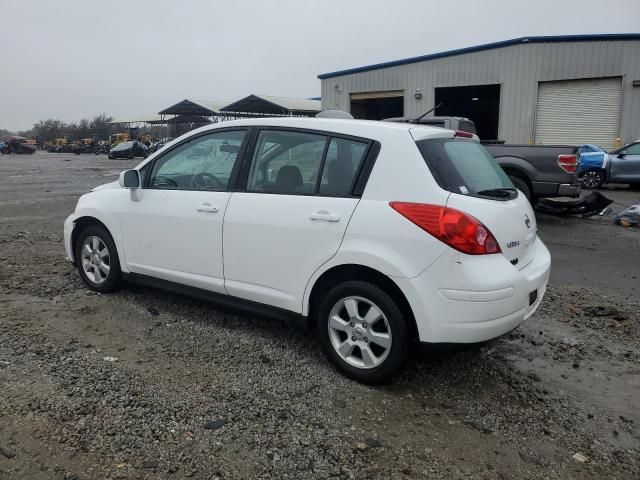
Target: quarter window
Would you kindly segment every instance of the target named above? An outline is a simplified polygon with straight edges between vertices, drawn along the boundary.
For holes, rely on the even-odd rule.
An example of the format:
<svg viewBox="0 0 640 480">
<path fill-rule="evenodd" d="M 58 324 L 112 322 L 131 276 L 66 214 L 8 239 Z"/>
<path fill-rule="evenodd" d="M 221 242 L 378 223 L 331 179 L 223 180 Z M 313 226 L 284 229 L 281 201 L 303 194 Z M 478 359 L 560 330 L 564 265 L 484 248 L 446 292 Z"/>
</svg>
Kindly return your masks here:
<svg viewBox="0 0 640 480">
<path fill-rule="evenodd" d="M 328 148 L 319 191 L 321 195 L 347 195 L 351 194 L 354 180 L 367 151 L 368 144 L 340 138 L 332 138 Z"/>
<path fill-rule="evenodd" d="M 149 182 L 150 188 L 192 190 L 226 190 L 229 186 L 229 181 L 247 131 L 241 130 L 239 131 L 224 131 L 210 134 L 196 138 L 180 146 L 158 159 L 153 167 Z"/>
</svg>

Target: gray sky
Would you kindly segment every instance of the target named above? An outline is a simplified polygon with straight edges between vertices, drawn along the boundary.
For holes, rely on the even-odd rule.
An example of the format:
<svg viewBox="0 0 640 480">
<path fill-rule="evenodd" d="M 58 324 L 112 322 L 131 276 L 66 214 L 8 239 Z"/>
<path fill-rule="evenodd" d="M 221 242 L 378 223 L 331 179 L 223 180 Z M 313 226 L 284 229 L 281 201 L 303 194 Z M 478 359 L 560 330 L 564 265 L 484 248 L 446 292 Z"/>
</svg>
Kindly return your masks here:
<svg viewBox="0 0 640 480">
<path fill-rule="evenodd" d="M 319 73 L 523 36 L 592 33 L 639 32 L 640 0 L 454 0 L 178 0 L 0 0 L 0 128 L 19 130 L 30 128 L 35 121 L 52 117 L 70 122 L 104 112 L 113 116 L 154 113 L 185 98 L 233 101 L 252 93 L 299 97 L 320 96 Z"/>
</svg>

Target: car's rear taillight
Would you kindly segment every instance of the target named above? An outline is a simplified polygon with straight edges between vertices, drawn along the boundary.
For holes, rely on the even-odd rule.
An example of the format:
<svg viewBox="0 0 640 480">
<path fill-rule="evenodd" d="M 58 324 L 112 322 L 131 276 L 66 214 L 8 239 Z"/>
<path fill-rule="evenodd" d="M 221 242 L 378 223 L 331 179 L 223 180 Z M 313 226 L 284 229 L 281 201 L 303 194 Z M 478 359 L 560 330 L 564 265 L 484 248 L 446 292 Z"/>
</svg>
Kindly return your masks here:
<svg viewBox="0 0 640 480">
<path fill-rule="evenodd" d="M 472 216 L 461 211 L 443 206 L 428 204 L 401 202 L 390 202 L 391 207 L 410 221 L 436 238 L 457 250 L 466 254 L 477 255 L 501 253 L 501 250 L 496 239 L 486 226 Z"/>
<path fill-rule="evenodd" d="M 473 138 L 473 134 L 469 132 L 458 130 L 456 130 L 454 136 L 457 137 L 469 138 Z"/>
<path fill-rule="evenodd" d="M 562 154 L 558 156 L 558 165 L 565 171 L 572 174 L 576 173 L 577 165 L 577 155 L 573 154 Z"/>
</svg>

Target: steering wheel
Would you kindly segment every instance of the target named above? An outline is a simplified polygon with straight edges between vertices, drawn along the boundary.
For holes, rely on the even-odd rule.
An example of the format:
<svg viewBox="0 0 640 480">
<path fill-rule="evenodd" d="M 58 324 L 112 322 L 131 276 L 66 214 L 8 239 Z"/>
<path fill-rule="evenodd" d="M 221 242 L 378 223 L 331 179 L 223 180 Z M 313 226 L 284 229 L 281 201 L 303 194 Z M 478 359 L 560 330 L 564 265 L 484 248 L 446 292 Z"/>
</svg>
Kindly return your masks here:
<svg viewBox="0 0 640 480">
<path fill-rule="evenodd" d="M 191 182 L 191 188 L 207 189 L 211 187 L 220 188 L 218 189 L 223 189 L 227 186 L 223 182 L 214 175 L 210 173 L 206 172 L 202 172 L 193 176 Z"/>
</svg>

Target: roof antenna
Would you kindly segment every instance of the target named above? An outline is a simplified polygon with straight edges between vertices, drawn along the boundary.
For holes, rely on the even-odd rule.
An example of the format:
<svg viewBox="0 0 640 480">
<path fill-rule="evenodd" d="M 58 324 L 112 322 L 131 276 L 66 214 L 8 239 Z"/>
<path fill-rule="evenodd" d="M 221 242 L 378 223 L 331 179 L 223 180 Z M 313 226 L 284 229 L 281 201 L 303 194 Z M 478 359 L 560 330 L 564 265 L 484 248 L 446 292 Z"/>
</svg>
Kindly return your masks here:
<svg viewBox="0 0 640 480">
<path fill-rule="evenodd" d="M 432 108 L 423 114 L 419 117 L 411 121 L 410 123 L 419 123 L 421 119 L 436 109 L 440 108 L 444 103 L 445 102 L 440 102 L 440 103 L 436 105 Z"/>
</svg>

